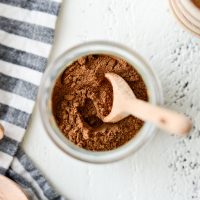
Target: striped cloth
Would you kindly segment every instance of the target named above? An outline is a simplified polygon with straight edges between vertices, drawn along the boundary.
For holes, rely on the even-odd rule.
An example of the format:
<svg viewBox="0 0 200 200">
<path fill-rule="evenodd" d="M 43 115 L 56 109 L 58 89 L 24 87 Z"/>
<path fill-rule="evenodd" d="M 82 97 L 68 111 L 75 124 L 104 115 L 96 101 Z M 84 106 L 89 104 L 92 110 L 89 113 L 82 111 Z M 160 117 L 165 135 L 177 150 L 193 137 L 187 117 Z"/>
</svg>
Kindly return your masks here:
<svg viewBox="0 0 200 200">
<path fill-rule="evenodd" d="M 32 199 L 37 199 L 48 200 L 46 199 L 57 200 L 64 199 L 55 192 L 42 175 L 35 167 L 23 151 L 19 145 L 23 138 L 34 106 L 40 80 L 45 69 L 53 41 L 55 25 L 60 6 L 60 0 L 0 0 L 0 121 L 5 129 L 5 135 L 4 139 L 0 141 L 0 173 L 5 175 L 16 181 L 18 183 L 28 192 Z"/>
</svg>

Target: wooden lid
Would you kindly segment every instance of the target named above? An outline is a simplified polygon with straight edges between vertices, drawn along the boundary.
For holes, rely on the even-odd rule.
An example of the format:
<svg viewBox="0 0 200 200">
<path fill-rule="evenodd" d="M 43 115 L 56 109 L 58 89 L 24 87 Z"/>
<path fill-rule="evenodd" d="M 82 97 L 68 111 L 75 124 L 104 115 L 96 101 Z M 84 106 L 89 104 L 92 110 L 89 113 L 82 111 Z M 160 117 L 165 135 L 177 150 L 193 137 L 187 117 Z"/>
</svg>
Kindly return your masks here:
<svg viewBox="0 0 200 200">
<path fill-rule="evenodd" d="M 195 5 L 196 6 L 200 9 L 200 0 L 192 0 L 192 1 Z"/>
<path fill-rule="evenodd" d="M 181 3 L 185 1 L 181 0 L 183 1 L 178 1 L 176 0 L 177 4 L 177 8 L 179 9 L 182 14 L 182 20 L 184 20 L 184 18 L 191 24 L 195 26 L 199 29 L 200 29 L 200 11 L 198 8 L 196 11 L 196 15 L 193 9 L 193 13 L 192 11 L 190 11 L 189 7 L 185 6 L 184 3 Z"/>
<path fill-rule="evenodd" d="M 192 3 L 192 0 L 169 0 L 171 8 L 175 16 L 180 23 L 185 28 L 197 36 L 200 37 L 200 20 L 197 18 L 200 18 L 200 9 L 196 7 L 194 3 Z M 185 7 L 188 3 L 190 6 L 190 7 L 188 6 L 187 8 Z M 194 14 L 195 11 L 196 13 L 195 17 L 193 16 Z"/>
<path fill-rule="evenodd" d="M 28 200 L 28 199 L 21 189 L 16 183 L 4 176 L 0 175 L 0 200 Z"/>
</svg>

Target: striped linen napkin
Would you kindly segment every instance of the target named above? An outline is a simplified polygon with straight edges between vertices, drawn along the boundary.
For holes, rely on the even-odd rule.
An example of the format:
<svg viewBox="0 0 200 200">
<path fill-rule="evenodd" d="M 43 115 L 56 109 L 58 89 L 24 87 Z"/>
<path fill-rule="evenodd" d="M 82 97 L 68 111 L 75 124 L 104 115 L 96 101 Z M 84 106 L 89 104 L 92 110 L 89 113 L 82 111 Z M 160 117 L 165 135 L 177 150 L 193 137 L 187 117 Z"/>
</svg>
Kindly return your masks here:
<svg viewBox="0 0 200 200">
<path fill-rule="evenodd" d="M 38 200 L 59 200 L 64 198 L 58 195 L 22 150 L 20 144 L 26 131 L 27 126 L 34 106 L 40 80 L 45 69 L 52 44 L 54 36 L 54 32 L 56 21 L 60 6 L 61 0 L 0 0 L 0 123 L 5 127 L 5 137 L 0 142 L 0 173 L 9 177 L 18 183 L 31 195 L 31 199 Z"/>
</svg>

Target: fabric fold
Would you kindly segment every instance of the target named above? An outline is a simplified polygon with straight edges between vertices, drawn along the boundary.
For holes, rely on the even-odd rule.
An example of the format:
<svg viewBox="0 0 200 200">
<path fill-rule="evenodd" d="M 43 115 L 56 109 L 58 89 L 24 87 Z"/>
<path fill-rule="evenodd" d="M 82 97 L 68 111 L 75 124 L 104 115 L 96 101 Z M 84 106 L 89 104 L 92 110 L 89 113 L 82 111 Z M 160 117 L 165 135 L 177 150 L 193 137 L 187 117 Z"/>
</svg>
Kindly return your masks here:
<svg viewBox="0 0 200 200">
<path fill-rule="evenodd" d="M 22 140 L 26 131 L 34 106 L 42 74 L 45 70 L 53 41 L 57 16 L 59 12 L 60 6 L 59 0 L 54 1 L 50 0 L 0 0 L 0 123 L 5 127 L 5 136 L 0 142 L 0 173 L 9 177 L 18 183 L 29 196 L 30 199 L 39 200 L 64 200 L 50 185 L 41 173 L 23 151 L 20 146 Z"/>
</svg>

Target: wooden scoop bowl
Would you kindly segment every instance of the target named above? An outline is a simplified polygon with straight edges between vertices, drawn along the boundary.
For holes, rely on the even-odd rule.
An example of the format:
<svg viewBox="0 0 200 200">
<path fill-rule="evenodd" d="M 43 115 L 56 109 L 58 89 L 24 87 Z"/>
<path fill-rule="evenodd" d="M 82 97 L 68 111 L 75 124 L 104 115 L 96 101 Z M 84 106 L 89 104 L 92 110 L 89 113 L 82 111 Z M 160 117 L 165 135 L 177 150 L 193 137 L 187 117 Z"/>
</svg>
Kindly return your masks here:
<svg viewBox="0 0 200 200">
<path fill-rule="evenodd" d="M 0 175 L 0 200 L 28 200 L 28 199 L 24 193 L 21 189 L 16 183 L 4 176 Z"/>
<path fill-rule="evenodd" d="M 0 141 L 4 136 L 4 128 L 0 123 Z"/>
<path fill-rule="evenodd" d="M 129 86 L 123 78 L 116 74 L 112 73 L 106 73 L 105 76 L 111 83 L 113 88 L 113 103 L 111 112 L 105 117 L 103 119 L 104 122 L 110 122 L 115 123 L 130 115 L 132 115 L 144 121 L 152 122 L 153 123 L 160 128 L 172 133 L 179 135 L 183 135 L 187 133 L 191 130 L 192 124 L 190 120 L 183 115 L 177 113 L 173 111 L 153 105 L 147 102 L 137 99 L 133 92 Z"/>
</svg>

